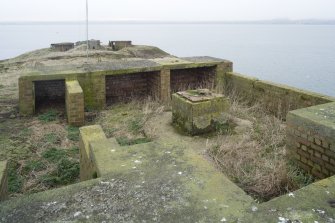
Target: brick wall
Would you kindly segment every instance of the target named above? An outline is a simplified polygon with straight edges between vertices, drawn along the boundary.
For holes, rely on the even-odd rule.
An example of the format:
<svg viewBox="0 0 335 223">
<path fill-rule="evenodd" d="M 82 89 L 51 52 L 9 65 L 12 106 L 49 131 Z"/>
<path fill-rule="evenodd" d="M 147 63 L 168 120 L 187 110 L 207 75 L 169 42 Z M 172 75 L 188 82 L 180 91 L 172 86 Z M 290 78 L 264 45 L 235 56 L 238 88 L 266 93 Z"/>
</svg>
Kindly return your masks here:
<svg viewBox="0 0 335 223">
<path fill-rule="evenodd" d="M 158 94 L 156 90 L 160 88 L 160 78 L 158 72 L 142 72 L 144 73 L 139 73 L 119 75 L 112 75 L 106 76 L 106 100 L 107 104 L 111 104 L 117 102 L 130 100 L 133 98 L 143 98 L 149 96 L 153 96 Z"/>
<path fill-rule="evenodd" d="M 83 125 L 85 120 L 84 113 L 84 97 L 82 89 L 79 84 L 77 80 L 74 80 L 70 81 L 66 81 L 66 107 L 67 119 L 69 124 L 75 126 L 81 126 Z"/>
<path fill-rule="evenodd" d="M 216 67 L 202 67 L 200 68 L 195 68 L 183 69 L 171 70 L 170 78 L 171 89 L 171 93 L 173 93 L 179 91 L 190 89 L 195 89 L 200 87 L 205 88 L 210 88 L 210 89 L 214 87 L 215 76 L 216 72 Z"/>
<path fill-rule="evenodd" d="M 53 102 L 56 103 L 61 103 L 65 104 L 65 80 L 48 80 L 46 81 L 34 81 L 34 85 L 35 91 L 34 89 L 35 95 L 35 101 L 36 107 L 40 106 L 42 104 L 48 103 L 48 104 Z"/>
<path fill-rule="evenodd" d="M 287 118 L 287 147 L 290 155 L 295 159 L 299 166 L 307 172 L 320 179 L 331 176 L 335 174 L 335 102 L 311 107 L 289 112 Z"/>
</svg>

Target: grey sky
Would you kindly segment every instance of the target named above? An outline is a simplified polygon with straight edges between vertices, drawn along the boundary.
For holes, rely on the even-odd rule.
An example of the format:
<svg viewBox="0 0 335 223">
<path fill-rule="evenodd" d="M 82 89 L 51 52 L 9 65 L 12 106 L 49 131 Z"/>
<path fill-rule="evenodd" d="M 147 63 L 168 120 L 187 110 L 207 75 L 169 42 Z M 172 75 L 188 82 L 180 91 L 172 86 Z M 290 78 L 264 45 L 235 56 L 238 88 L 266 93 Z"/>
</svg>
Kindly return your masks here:
<svg viewBox="0 0 335 223">
<path fill-rule="evenodd" d="M 201 20 L 205 21 L 210 20 L 243 20 L 282 19 L 335 19 L 335 0 L 94 0 L 89 0 L 90 10 L 90 20 L 190 20 Z M 0 11 L 0 21 L 72 21 L 85 20 L 85 0 L 0 0 L 1 4 Z"/>
</svg>

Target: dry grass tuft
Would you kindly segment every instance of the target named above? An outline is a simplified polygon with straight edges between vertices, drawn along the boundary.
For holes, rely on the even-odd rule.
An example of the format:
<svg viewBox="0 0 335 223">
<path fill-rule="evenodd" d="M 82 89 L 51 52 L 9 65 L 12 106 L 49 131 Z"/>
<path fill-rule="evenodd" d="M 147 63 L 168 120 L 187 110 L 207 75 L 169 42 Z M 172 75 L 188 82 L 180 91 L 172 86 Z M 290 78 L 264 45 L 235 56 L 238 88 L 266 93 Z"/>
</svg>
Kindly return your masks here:
<svg viewBox="0 0 335 223">
<path fill-rule="evenodd" d="M 289 158 L 286 154 L 285 139 L 285 124 L 280 120 L 273 116 L 266 114 L 259 104 L 249 106 L 233 96 L 232 98 L 230 113 L 233 116 L 251 121 L 252 127 L 238 135 L 219 135 L 216 141 L 209 149 L 209 153 L 213 159 L 227 176 L 229 177 L 249 194 L 262 201 L 265 201 L 275 197 L 300 188 L 312 182 L 312 178 L 303 174 L 303 172 L 290 162 Z"/>
<path fill-rule="evenodd" d="M 131 102 L 124 104 L 120 103 L 120 104 L 113 105 L 107 110 L 102 112 L 96 120 L 96 123 L 101 125 L 105 132 L 108 137 L 122 138 L 126 138 L 130 140 L 141 138 L 146 138 L 150 140 L 156 137 L 154 129 L 146 129 L 146 123 L 153 117 L 162 113 L 165 107 L 150 98 L 142 100 L 132 100 Z"/>
</svg>

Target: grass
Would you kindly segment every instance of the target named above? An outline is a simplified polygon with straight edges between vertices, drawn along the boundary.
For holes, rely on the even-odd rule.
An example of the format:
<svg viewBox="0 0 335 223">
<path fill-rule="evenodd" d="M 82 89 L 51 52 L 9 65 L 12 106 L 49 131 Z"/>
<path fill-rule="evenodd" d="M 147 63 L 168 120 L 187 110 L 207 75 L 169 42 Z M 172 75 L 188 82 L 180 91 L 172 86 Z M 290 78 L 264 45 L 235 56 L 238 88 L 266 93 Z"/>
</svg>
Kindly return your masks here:
<svg viewBox="0 0 335 223">
<path fill-rule="evenodd" d="M 68 131 L 67 137 L 69 140 L 77 142 L 79 141 L 79 128 L 77 127 L 76 127 L 71 126 L 67 127 L 67 133 Z"/>
<path fill-rule="evenodd" d="M 115 137 L 120 145 L 130 145 L 148 142 L 155 138 L 155 132 L 145 129 L 146 123 L 153 117 L 160 114 L 164 111 L 164 107 L 160 104 L 150 99 L 140 101 L 134 100 L 132 102 L 125 104 L 119 104 L 111 106 L 108 110 L 104 111 L 99 115 L 95 121 L 95 124 L 100 124 L 105 132 L 107 137 Z"/>
<path fill-rule="evenodd" d="M 249 194 L 261 201 L 266 201 L 273 198 L 291 191 L 293 191 L 313 182 L 313 178 L 302 171 L 290 160 L 286 152 L 285 139 L 285 124 L 279 119 L 266 113 L 259 104 L 249 106 L 233 97 L 230 110 L 230 115 L 241 119 L 245 119 L 252 124 L 246 129 L 238 134 L 231 133 L 227 135 L 218 135 L 214 143 L 209 147 L 208 152 L 218 166 L 228 177 L 242 188 Z"/>
<path fill-rule="evenodd" d="M 65 185 L 79 181 L 79 152 L 78 143 L 79 132 L 78 128 L 70 127 L 64 124 L 65 120 L 63 120 L 56 115 L 52 114 L 54 112 L 47 112 L 45 116 L 34 118 L 9 119 L 4 122 L 0 123 L 0 151 L 1 159 L 5 159 L 9 160 L 9 169 L 8 176 L 9 192 L 11 197 L 18 196 L 24 194 L 38 192 Z M 54 117 L 59 120 L 53 123 Z"/>
<path fill-rule="evenodd" d="M 54 121 L 56 120 L 58 115 L 56 110 L 50 110 L 38 116 L 38 119 L 42 121 L 43 122 L 49 122 Z"/>
</svg>

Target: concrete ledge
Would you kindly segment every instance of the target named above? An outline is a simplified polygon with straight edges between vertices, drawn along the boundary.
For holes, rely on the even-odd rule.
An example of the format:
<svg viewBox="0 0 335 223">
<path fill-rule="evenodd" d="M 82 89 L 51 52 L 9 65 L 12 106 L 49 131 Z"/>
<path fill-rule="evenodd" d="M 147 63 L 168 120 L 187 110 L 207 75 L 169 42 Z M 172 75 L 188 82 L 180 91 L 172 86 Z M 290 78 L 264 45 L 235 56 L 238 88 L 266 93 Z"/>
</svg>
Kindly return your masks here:
<svg viewBox="0 0 335 223">
<path fill-rule="evenodd" d="M 114 168 L 113 163 L 114 159 L 113 154 L 117 149 L 120 149 L 120 146 L 115 139 L 116 138 L 109 138 L 111 139 L 107 139 L 96 141 L 92 141 L 90 144 L 90 149 L 91 159 L 95 167 L 97 177 L 101 177 L 113 172 L 115 173 L 116 169 Z"/>
<path fill-rule="evenodd" d="M 6 199 L 7 198 L 8 188 L 7 168 L 7 161 L 0 161 L 0 201 L 2 201 Z"/>
<path fill-rule="evenodd" d="M 90 142 L 95 141 L 103 140 L 107 139 L 100 125 L 94 125 L 92 126 L 82 127 L 78 130 L 80 130 L 80 139 L 79 143 L 80 153 L 80 180 L 83 181 L 88 180 L 94 178 L 96 178 L 96 168 L 91 158 L 92 156 L 90 150 Z"/>
<path fill-rule="evenodd" d="M 302 168 L 316 177 L 322 179 L 331 176 L 335 174 L 335 102 L 297 110 L 289 112 L 287 116 L 287 144 L 291 155 Z"/>
<path fill-rule="evenodd" d="M 66 81 L 66 89 L 65 94 L 66 106 L 66 110 L 68 122 L 70 125 L 77 126 L 81 126 L 83 125 L 85 120 L 84 113 L 84 98 L 83 91 L 77 80 L 74 80 L 70 81 Z"/>
<path fill-rule="evenodd" d="M 241 222 L 334 222 L 335 216 L 334 208 L 327 202 L 334 200 L 335 192 L 335 177 L 331 177 L 312 184 L 293 192 L 268 201 L 259 205 L 256 211 L 251 212 L 250 216 L 245 215 Z M 286 219 L 281 221 L 280 219 Z"/>
</svg>

